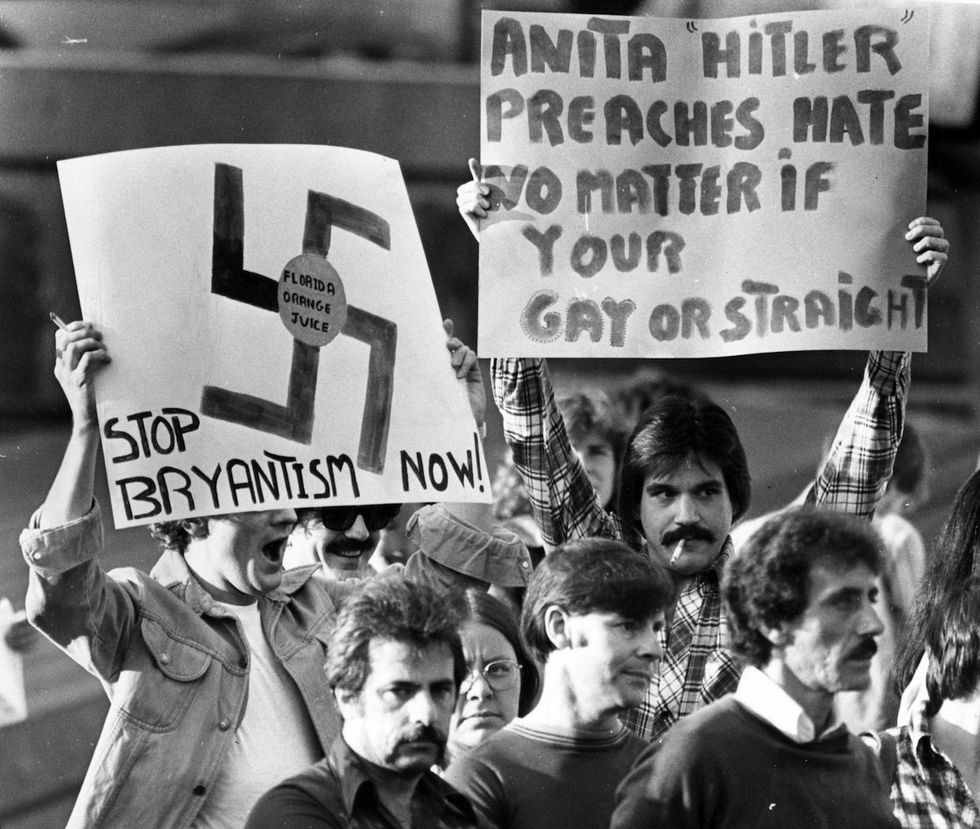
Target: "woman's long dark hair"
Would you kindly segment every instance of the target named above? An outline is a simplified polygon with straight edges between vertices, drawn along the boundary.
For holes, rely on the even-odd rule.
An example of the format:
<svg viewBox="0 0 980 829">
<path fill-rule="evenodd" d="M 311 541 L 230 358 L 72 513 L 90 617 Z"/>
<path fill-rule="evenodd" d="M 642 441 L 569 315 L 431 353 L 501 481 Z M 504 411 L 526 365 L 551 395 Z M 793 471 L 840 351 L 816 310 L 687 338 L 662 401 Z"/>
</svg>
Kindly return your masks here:
<svg viewBox="0 0 980 829">
<path fill-rule="evenodd" d="M 471 621 L 487 625 L 501 633 L 514 649 L 518 661 L 521 665 L 521 686 L 518 713 L 522 717 L 532 708 L 537 698 L 540 680 L 537 668 L 521 639 L 516 622 L 508 608 L 500 601 L 477 588 L 470 588 L 465 591 L 461 622 Z"/>
<path fill-rule="evenodd" d="M 900 692 L 910 681 L 924 651 L 927 624 L 932 609 L 944 602 L 956 587 L 960 586 L 973 576 L 980 576 L 980 469 L 959 488 L 950 512 L 938 536 L 927 565 L 925 577 L 909 619 L 904 642 L 895 662 L 894 675 Z"/>
</svg>

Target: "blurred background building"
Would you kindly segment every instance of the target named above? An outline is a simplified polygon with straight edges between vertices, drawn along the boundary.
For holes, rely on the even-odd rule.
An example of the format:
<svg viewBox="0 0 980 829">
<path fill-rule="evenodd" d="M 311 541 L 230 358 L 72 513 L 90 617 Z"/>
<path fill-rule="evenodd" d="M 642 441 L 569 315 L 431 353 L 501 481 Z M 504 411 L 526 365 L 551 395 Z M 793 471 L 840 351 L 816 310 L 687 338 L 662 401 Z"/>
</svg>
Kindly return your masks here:
<svg viewBox="0 0 980 829">
<path fill-rule="evenodd" d="M 443 314 L 454 318 L 463 340 L 476 344 L 477 248 L 455 209 L 455 188 L 467 175 L 466 158 L 479 155 L 479 31 L 481 8 L 697 18 L 878 4 L 809 0 L 522 0 L 137 0 L 0 0 L 0 543 L 0 592 L 21 608 L 27 577 L 16 539 L 54 473 L 67 433 L 66 411 L 51 373 L 53 342 L 48 310 L 70 320 L 80 315 L 55 165 L 61 158 L 142 147 L 213 142 L 336 144 L 377 152 L 400 160 Z M 956 489 L 973 468 L 980 445 L 975 417 L 980 385 L 980 295 L 976 286 L 980 253 L 980 7 L 970 3 L 932 3 L 929 212 L 941 219 L 954 246 L 950 266 L 931 296 L 930 353 L 915 356 L 911 410 L 929 446 L 935 474 L 932 499 L 918 520 L 928 542 Z M 732 411 L 752 458 L 755 515 L 795 496 L 816 465 L 823 434 L 836 424 L 860 380 L 864 354 L 811 352 L 718 360 L 664 361 L 665 368 L 699 382 Z M 99 685 L 45 642 L 25 659 L 29 719 L 0 731 L 0 823 L 7 829 L 63 826 L 108 705 Z M 144 529 L 108 534 L 107 564 L 150 567 L 156 555 Z M 599 360 L 554 368 L 566 388 L 611 383 L 638 366 Z M 500 453 L 499 422 L 490 417 L 490 456 Z"/>
</svg>

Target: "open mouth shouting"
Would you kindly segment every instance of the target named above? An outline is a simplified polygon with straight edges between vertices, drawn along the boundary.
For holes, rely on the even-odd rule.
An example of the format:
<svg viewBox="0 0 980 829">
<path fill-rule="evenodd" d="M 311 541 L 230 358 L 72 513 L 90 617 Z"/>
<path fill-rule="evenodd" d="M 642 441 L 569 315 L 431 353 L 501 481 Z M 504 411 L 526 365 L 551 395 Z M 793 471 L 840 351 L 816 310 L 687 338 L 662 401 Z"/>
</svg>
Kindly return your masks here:
<svg viewBox="0 0 980 829">
<path fill-rule="evenodd" d="M 285 536 L 274 540 L 266 544 L 262 547 L 262 553 L 264 558 L 270 563 L 278 567 L 282 566 L 284 552 L 289 536 Z"/>
</svg>

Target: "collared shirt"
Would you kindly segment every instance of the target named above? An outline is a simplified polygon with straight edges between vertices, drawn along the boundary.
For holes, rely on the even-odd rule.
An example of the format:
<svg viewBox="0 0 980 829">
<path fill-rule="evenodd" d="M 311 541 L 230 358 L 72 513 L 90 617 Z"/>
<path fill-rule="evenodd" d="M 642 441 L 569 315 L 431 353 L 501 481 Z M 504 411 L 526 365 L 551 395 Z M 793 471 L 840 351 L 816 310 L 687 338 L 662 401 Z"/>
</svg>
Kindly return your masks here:
<svg viewBox="0 0 980 829">
<path fill-rule="evenodd" d="M 902 826 L 908 829 L 949 829 L 980 826 L 980 809 L 959 771 L 947 756 L 935 746 L 932 740 L 929 721 L 925 713 L 925 704 L 921 703 L 911 712 L 909 725 L 889 731 L 896 737 L 897 767 L 890 794 L 893 808 Z"/>
<path fill-rule="evenodd" d="M 604 510 L 582 464 L 572 448 L 553 391 L 545 362 L 537 358 L 494 359 L 491 364 L 493 392 L 515 463 L 522 476 L 535 517 L 548 551 L 568 540 L 592 536 L 615 538 L 641 551 L 646 541 L 615 513 Z M 888 483 L 904 423 L 904 411 L 910 373 L 910 354 L 897 352 L 871 352 L 862 385 L 844 417 L 827 460 L 808 497 L 809 503 L 870 518 Z M 639 735 L 652 740 L 680 718 L 735 689 L 739 670 L 727 651 L 728 635 L 717 593 L 718 568 L 733 549 L 727 540 L 717 564 L 700 574 L 681 596 L 669 630 L 664 633 L 665 657 L 659 687 L 651 687 L 642 706 L 626 720 Z"/>
<path fill-rule="evenodd" d="M 388 772 L 373 766 L 351 750 L 342 737 L 338 737 L 327 756 L 309 769 L 283 782 L 266 793 L 255 806 L 246 825 L 246 829 L 400 829 L 401 824 L 382 802 L 378 789 Z M 470 829 L 478 824 L 469 800 L 428 769 L 421 775 L 412 797 L 412 826 L 430 829 Z"/>
<path fill-rule="evenodd" d="M 796 743 L 802 744 L 835 736 L 845 728 L 843 723 L 833 722 L 818 736 L 813 721 L 800 705 L 782 687 L 755 666 L 748 666 L 744 669 L 735 693 L 735 699 L 751 713 L 771 725 Z"/>
</svg>

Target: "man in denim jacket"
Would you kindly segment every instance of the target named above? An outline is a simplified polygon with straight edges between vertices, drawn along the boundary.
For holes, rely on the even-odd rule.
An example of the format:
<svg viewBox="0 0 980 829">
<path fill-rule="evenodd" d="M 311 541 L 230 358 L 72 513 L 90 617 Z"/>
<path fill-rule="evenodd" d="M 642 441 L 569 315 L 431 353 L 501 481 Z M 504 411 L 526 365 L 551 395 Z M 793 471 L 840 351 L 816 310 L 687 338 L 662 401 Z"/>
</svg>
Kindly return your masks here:
<svg viewBox="0 0 980 829">
<path fill-rule="evenodd" d="M 93 495 L 99 436 L 92 381 L 109 358 L 99 331 L 89 323 L 74 322 L 56 333 L 57 357 L 55 373 L 72 410 L 73 428 L 64 459 L 45 501 L 20 539 L 31 573 L 26 605 L 31 622 L 103 684 L 112 705 L 68 826 L 241 827 L 256 798 L 270 786 L 321 759 L 341 730 L 323 673 L 327 641 L 337 604 L 357 582 L 326 581 L 316 565 L 283 572 L 282 553 L 297 516 L 292 508 L 190 519 L 154 526 L 154 533 L 167 549 L 149 575 L 129 567 L 105 574 L 96 559 L 103 545 L 101 515 Z"/>
</svg>

